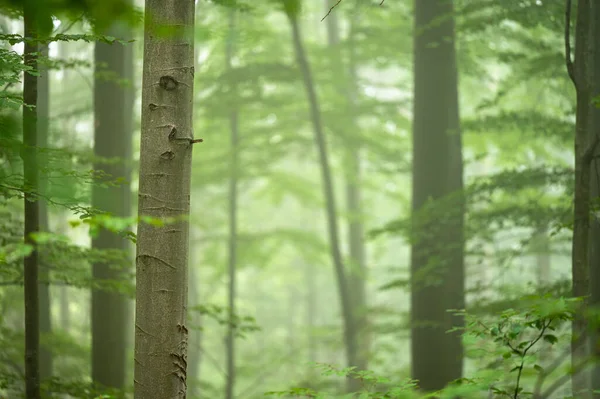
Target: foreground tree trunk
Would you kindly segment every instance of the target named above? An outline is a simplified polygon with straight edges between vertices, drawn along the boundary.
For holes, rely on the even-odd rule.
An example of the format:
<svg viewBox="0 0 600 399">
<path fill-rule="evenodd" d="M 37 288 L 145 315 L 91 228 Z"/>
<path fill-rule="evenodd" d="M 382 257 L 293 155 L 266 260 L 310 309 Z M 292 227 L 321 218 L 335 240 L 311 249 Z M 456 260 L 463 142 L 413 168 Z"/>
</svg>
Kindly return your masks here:
<svg viewBox="0 0 600 399">
<path fill-rule="evenodd" d="M 226 342 L 227 373 L 226 390 L 225 399 L 234 399 L 235 378 L 236 376 L 235 363 L 235 337 L 236 323 L 235 319 L 236 285 L 237 247 L 237 218 L 238 182 L 237 178 L 238 160 L 238 140 L 239 134 L 238 111 L 235 105 L 229 117 L 230 127 L 230 139 L 231 149 L 229 189 L 229 226 L 228 249 L 228 272 L 229 276 L 228 299 L 228 317 L 229 321 Z M 235 52 L 236 22 L 236 10 L 230 11 L 229 30 L 229 37 L 227 42 L 226 55 L 226 70 L 230 71 L 232 67 L 231 62 Z M 236 87 L 234 83 L 231 89 L 235 100 Z"/>
<path fill-rule="evenodd" d="M 353 306 L 349 291 L 345 268 L 340 248 L 339 232 L 333 182 L 329 162 L 327 143 L 323 129 L 319 104 L 310 67 L 303 45 L 297 17 L 300 5 L 299 0 L 284 1 L 284 9 L 291 25 L 294 51 L 301 71 L 310 106 L 310 115 L 313 127 L 315 142 L 317 148 L 321 170 L 322 186 L 326 204 L 327 225 L 331 255 L 334 266 L 338 287 L 343 323 L 343 331 L 347 366 L 356 366 L 356 325 L 354 321 Z"/>
<path fill-rule="evenodd" d="M 445 0 L 415 0 L 414 55 L 413 187 L 413 230 L 411 260 L 411 336 L 412 378 L 419 380 L 419 386 L 426 391 L 438 390 L 462 375 L 463 350 L 461 337 L 458 333 L 446 334 L 449 329 L 462 326 L 462 319 L 452 316 L 446 309 L 464 309 L 464 256 L 463 221 L 464 207 L 462 199 L 462 160 L 459 119 L 455 39 L 452 2 Z M 431 212 L 423 212 L 426 206 Z"/>
<path fill-rule="evenodd" d="M 94 112 L 95 116 L 94 155 L 98 157 L 93 170 L 105 172 L 106 177 L 102 176 L 92 190 L 92 206 L 116 217 L 131 217 L 131 194 L 130 183 L 131 179 L 132 139 L 131 122 L 133 108 L 130 83 L 126 85 L 119 81 L 128 78 L 128 63 L 133 61 L 127 53 L 132 51 L 132 45 L 112 44 L 96 42 L 95 50 Z M 91 296 L 91 331 L 92 335 L 91 362 L 92 380 L 96 383 L 113 388 L 121 389 L 125 388 L 127 349 L 127 325 L 129 300 L 122 294 L 104 289 L 93 289 Z M 126 239 L 108 230 L 101 230 L 97 236 L 92 239 L 92 248 L 99 250 L 120 250 L 128 252 L 130 248 Z M 100 262 L 93 265 L 92 273 L 94 280 L 100 283 L 105 281 L 124 282 L 124 270 L 107 262 Z M 121 38 L 125 38 L 129 36 L 124 24 L 116 23 L 106 34 Z M 118 187 L 100 185 L 105 178 L 111 181 L 118 178 L 125 179 Z"/>
<path fill-rule="evenodd" d="M 142 115 L 139 190 L 139 217 L 136 263 L 137 281 L 136 300 L 134 393 L 136 399 L 186 398 L 186 372 L 188 332 L 186 324 L 187 306 L 189 227 L 187 219 L 189 215 L 191 166 L 193 139 L 194 29 L 194 0 L 146 0 L 145 15 L 144 60 L 142 87 Z M 149 217 L 162 219 L 175 218 L 164 225 L 146 223 L 142 220 Z"/>
<path fill-rule="evenodd" d="M 37 142 L 37 77 L 29 73 L 24 73 L 23 88 L 23 145 L 21 156 L 23 160 L 25 189 L 24 204 L 24 242 L 32 247 L 32 251 L 24 258 L 24 293 L 25 315 L 25 390 L 27 399 L 40 399 L 39 341 L 39 296 L 38 275 L 39 271 L 37 246 L 32 236 L 39 231 L 39 203 L 37 199 L 38 185 Z M 26 41 L 24 47 L 24 63 L 36 72 L 38 67 L 37 57 L 38 47 L 37 41 L 38 37 L 36 3 L 32 0 L 25 0 L 24 4 L 24 36 L 30 40 Z"/>
</svg>

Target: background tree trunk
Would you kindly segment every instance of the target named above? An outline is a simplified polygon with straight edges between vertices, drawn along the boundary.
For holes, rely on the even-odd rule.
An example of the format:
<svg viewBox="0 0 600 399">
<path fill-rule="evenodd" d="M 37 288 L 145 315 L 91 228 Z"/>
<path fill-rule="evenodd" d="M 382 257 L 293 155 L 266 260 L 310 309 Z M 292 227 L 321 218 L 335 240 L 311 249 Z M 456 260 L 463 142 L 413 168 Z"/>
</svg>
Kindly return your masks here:
<svg viewBox="0 0 600 399">
<path fill-rule="evenodd" d="M 171 0 L 147 0 L 145 10 L 144 64 L 142 86 L 142 114 L 138 213 L 141 219 L 149 217 L 163 219 L 167 217 L 177 218 L 175 222 L 159 225 L 139 222 L 136 261 L 137 267 L 134 394 L 136 399 L 160 399 L 186 396 L 187 328 L 187 303 L 189 228 L 187 220 L 189 213 L 192 148 L 193 142 L 194 30 L 194 0 L 179 1 Z M 167 26 L 169 35 L 164 35 Z"/>
<path fill-rule="evenodd" d="M 357 351 L 354 365 L 359 370 L 366 370 L 368 366 L 369 343 L 367 335 L 368 325 L 366 303 L 366 281 L 367 277 L 366 260 L 366 251 L 364 241 L 364 230 L 362 220 L 361 193 L 360 187 L 361 173 L 360 147 L 351 140 L 343 143 L 345 167 L 345 195 L 348 218 L 348 246 L 349 250 L 348 265 L 348 285 L 351 295 L 353 316 L 357 341 L 355 345 Z M 330 48 L 332 63 L 332 72 L 334 81 L 338 87 L 340 93 L 345 93 L 348 113 L 350 120 L 349 124 L 359 130 L 358 124 L 353 116 L 356 100 L 356 74 L 352 42 L 353 29 L 357 22 L 354 17 L 351 21 L 350 35 L 348 44 L 349 50 L 348 65 L 344 65 L 339 34 L 338 12 L 332 12 L 326 17 L 328 43 Z M 349 391 L 354 392 L 360 388 L 361 382 L 357 379 L 351 379 L 349 383 Z M 337 0 L 325 0 L 325 13 L 337 4 Z"/>
<path fill-rule="evenodd" d="M 347 365 L 352 366 L 356 364 L 356 327 L 352 308 L 353 304 L 350 295 L 343 258 L 341 254 L 336 205 L 333 185 L 333 181 L 329 164 L 329 157 L 318 100 L 310 67 L 303 45 L 297 15 L 293 14 L 293 10 L 286 11 L 291 26 L 294 51 L 301 71 L 310 107 L 310 114 L 313 127 L 315 142 L 317 147 L 321 172 L 323 193 L 325 198 L 328 233 L 331 255 L 334 266 L 340 301 L 343 323 L 343 331 Z M 352 385 L 351 379 L 349 379 L 349 390 Z"/>
<path fill-rule="evenodd" d="M 124 182 L 116 187 L 104 187 L 99 184 L 94 185 L 92 193 L 92 203 L 94 207 L 117 217 L 129 217 L 131 213 L 131 194 L 132 126 L 131 122 L 133 109 L 131 82 L 126 85 L 118 80 L 129 78 L 127 62 L 132 63 L 131 51 L 133 46 L 116 43 L 112 44 L 97 42 L 95 48 L 94 112 L 95 116 L 94 147 L 95 156 L 103 158 L 96 162 L 93 169 L 103 171 L 109 180 L 123 178 Z M 92 381 L 105 386 L 121 389 L 125 387 L 127 350 L 127 327 L 129 300 L 123 295 L 117 292 L 93 288 L 91 298 L 92 362 L 91 360 Z M 129 251 L 130 247 L 126 239 L 108 230 L 101 230 L 97 236 L 92 238 L 92 248 L 101 250 L 114 249 Z M 123 269 L 107 263 L 95 263 L 93 267 L 93 278 L 99 282 L 110 280 L 125 283 Z M 116 22 L 107 34 L 120 38 L 126 38 L 131 36 L 123 24 Z M 113 159 L 112 164 L 104 159 Z"/>
<path fill-rule="evenodd" d="M 52 329 L 52 317 L 50 295 L 50 265 L 45 262 L 42 253 L 40 257 L 39 282 L 40 332 L 41 336 L 40 359 L 40 379 L 43 380 L 52 377 L 53 361 L 53 356 L 52 351 L 49 345 L 44 343 L 50 336 Z M 37 111 L 37 119 L 38 147 L 41 151 L 38 156 L 39 170 L 44 171 L 47 167 L 47 157 L 45 151 L 48 146 L 49 120 L 49 102 L 50 76 L 47 67 L 40 66 L 38 80 Z M 48 208 L 45 199 L 47 183 L 47 177 L 43 173 L 39 182 L 39 189 L 43 197 L 39 202 L 39 215 L 40 231 L 49 232 Z M 48 45 L 40 46 L 40 53 L 42 57 L 48 58 Z"/>
<path fill-rule="evenodd" d="M 451 315 L 446 310 L 464 308 L 464 252 L 463 223 L 464 205 L 462 199 L 462 159 L 460 135 L 453 7 L 452 2 L 445 0 L 419 0 L 414 3 L 415 17 L 414 52 L 413 177 L 413 230 L 411 260 L 411 336 L 412 378 L 419 380 L 420 388 L 428 392 L 441 389 L 448 383 L 462 376 L 462 341 L 459 334 L 446 334 L 447 329 L 463 324 L 462 319 Z M 452 206 L 442 207 L 441 198 L 447 198 L 451 194 Z M 423 212 L 425 206 L 436 214 Z"/>
<path fill-rule="evenodd" d="M 576 88 L 577 104 L 576 108 L 575 157 L 574 223 L 573 228 L 572 259 L 572 296 L 577 297 L 587 297 L 590 292 L 590 197 L 591 167 L 595 144 L 598 134 L 597 130 L 593 130 L 592 119 L 592 85 L 594 74 L 592 50 L 594 44 L 591 20 L 595 2 L 588 0 L 579 0 L 577 4 L 577 11 L 575 35 L 575 64 L 571 63 L 570 47 L 569 38 L 567 34 L 567 68 Z M 572 379 L 572 391 L 574 396 L 585 398 L 590 397 L 588 390 L 590 386 L 588 374 L 581 369 L 589 354 L 589 346 L 587 340 L 582 346 L 579 342 L 586 333 L 587 323 L 584 313 L 587 306 L 588 299 L 586 299 L 575 316 L 572 327 L 572 336 L 571 359 L 574 372 Z M 571 1 L 567 0 L 567 17 L 570 17 Z"/>
<path fill-rule="evenodd" d="M 38 249 L 32 235 L 39 231 L 39 203 L 37 199 L 38 185 L 37 144 L 37 77 L 29 73 L 24 73 L 23 88 L 23 144 L 21 156 L 23 160 L 24 170 L 24 180 L 26 188 L 24 199 L 24 242 L 32 246 L 32 250 L 24 259 L 24 294 L 25 316 L 25 392 L 28 399 L 40 399 L 39 340 L 40 321 L 39 317 L 38 264 Z M 23 1 L 24 9 L 24 36 L 30 40 L 25 42 L 24 49 L 24 63 L 36 72 L 38 68 L 37 53 L 39 49 L 37 44 L 38 34 L 38 19 L 36 2 L 32 0 Z"/>
<path fill-rule="evenodd" d="M 597 145 L 591 166 L 590 185 L 590 192 L 592 212 L 588 245 L 589 245 L 590 289 L 591 293 L 590 304 L 596 315 L 600 315 L 600 214 L 598 210 L 600 206 L 600 149 Z M 591 1 L 590 20 L 589 62 L 590 66 L 590 86 L 592 100 L 588 105 L 590 116 L 590 124 L 588 132 L 588 141 L 593 142 L 600 131 L 600 108 L 598 107 L 600 98 L 600 47 L 597 42 L 600 35 L 600 4 Z M 596 361 L 600 360 L 600 324 L 597 320 L 591 333 L 592 341 L 591 349 Z M 593 398 L 600 399 L 600 364 L 596 363 L 592 371 L 591 379 Z"/>
<path fill-rule="evenodd" d="M 228 295 L 228 302 L 229 322 L 226 340 L 227 378 L 225 399 L 234 399 L 235 378 L 236 374 L 235 365 L 235 351 L 236 309 L 235 305 L 236 297 L 237 236 L 237 218 L 238 182 L 237 178 L 238 170 L 238 150 L 239 130 L 237 105 L 234 105 L 229 117 L 230 127 L 230 140 L 231 148 L 230 157 L 229 206 L 228 269 L 229 280 Z M 226 70 L 230 71 L 232 68 L 231 62 L 235 52 L 236 30 L 236 10 L 231 10 L 229 18 L 229 37 L 227 42 L 226 55 Z M 231 89 L 232 101 L 235 103 L 237 99 L 235 83 L 232 83 Z"/>
</svg>

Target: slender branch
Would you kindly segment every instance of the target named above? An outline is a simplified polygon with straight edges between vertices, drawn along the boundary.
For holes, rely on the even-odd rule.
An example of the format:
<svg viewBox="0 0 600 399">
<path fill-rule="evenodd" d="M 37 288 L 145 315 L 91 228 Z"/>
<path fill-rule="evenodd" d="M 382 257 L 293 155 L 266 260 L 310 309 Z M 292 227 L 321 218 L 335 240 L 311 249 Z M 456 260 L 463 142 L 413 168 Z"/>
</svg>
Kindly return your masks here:
<svg viewBox="0 0 600 399">
<path fill-rule="evenodd" d="M 545 332 L 550 325 L 552 321 L 551 320 L 544 324 L 543 324 L 542 328 L 540 332 L 536 338 L 522 351 L 521 360 L 519 367 L 516 384 L 513 397 L 514 399 L 518 399 L 519 390 L 520 382 L 524 365 L 527 352 L 542 338 Z M 512 346 L 509 344 L 508 346 L 512 349 Z"/>
<path fill-rule="evenodd" d="M 569 76 L 575 87 L 577 87 L 577 82 L 576 80 L 573 61 L 571 57 L 570 29 L 571 19 L 571 6 L 572 0 L 566 0 L 565 21 L 564 43 L 565 47 L 565 59 L 567 71 Z"/>
<path fill-rule="evenodd" d="M 329 10 L 325 16 L 321 19 L 321 22 L 328 17 L 333 10 L 335 8 L 340 4 L 342 0 L 338 0 Z"/>
</svg>

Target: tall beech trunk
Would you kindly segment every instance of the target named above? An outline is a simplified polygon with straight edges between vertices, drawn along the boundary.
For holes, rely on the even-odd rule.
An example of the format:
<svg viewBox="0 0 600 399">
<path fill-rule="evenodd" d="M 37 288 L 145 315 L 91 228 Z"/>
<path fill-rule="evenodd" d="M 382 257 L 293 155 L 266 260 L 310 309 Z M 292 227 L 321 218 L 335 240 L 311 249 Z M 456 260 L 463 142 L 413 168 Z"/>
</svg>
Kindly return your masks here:
<svg viewBox="0 0 600 399">
<path fill-rule="evenodd" d="M 590 304 L 596 313 L 600 315 L 600 218 L 597 210 L 600 206 L 600 149 L 596 148 L 594 153 L 590 184 L 592 207 L 596 210 L 593 214 L 589 240 L 591 291 Z M 597 1 L 590 3 L 591 7 L 590 17 L 591 21 L 590 60 L 592 64 L 591 81 L 592 99 L 599 100 L 600 92 L 600 47 L 597 42 L 600 35 L 600 5 Z M 595 140 L 594 136 L 600 132 L 600 109 L 597 104 L 589 104 L 590 112 L 590 127 L 588 133 L 590 140 Z M 600 399 L 600 364 L 596 363 L 593 369 L 591 377 L 591 388 L 595 399 Z M 600 359 L 600 323 L 596 322 L 592 335 L 593 339 L 592 353 L 597 363 Z"/>
<path fill-rule="evenodd" d="M 364 229 L 362 219 L 361 192 L 360 188 L 361 170 L 360 147 L 352 141 L 343 143 L 345 162 L 345 195 L 348 218 L 348 246 L 349 250 L 348 269 L 348 284 L 351 295 L 357 341 L 355 345 L 357 349 L 355 366 L 360 370 L 366 370 L 368 366 L 369 342 L 367 334 L 368 324 L 366 298 L 366 281 L 367 277 L 366 258 L 366 252 L 364 240 Z M 332 12 L 326 17 L 328 38 L 332 61 L 332 72 L 337 76 L 342 75 L 345 79 L 334 78 L 340 92 L 345 94 L 350 125 L 357 130 L 359 125 L 355 119 L 357 73 L 355 62 L 353 35 L 357 22 L 356 18 L 352 18 L 350 29 L 348 45 L 348 65 L 344 65 L 342 52 L 340 46 L 338 13 Z M 351 379 L 349 388 L 351 392 L 359 390 L 361 382 L 357 379 Z M 337 0 L 325 0 L 326 13 L 337 4 Z"/>
<path fill-rule="evenodd" d="M 130 83 L 126 85 L 118 81 L 129 78 L 127 62 L 133 61 L 129 54 L 132 50 L 132 45 L 112 44 L 96 42 L 95 50 L 94 112 L 95 116 L 94 153 L 99 159 L 94 166 L 95 170 L 105 172 L 106 178 L 101 176 L 92 191 L 92 203 L 94 207 L 107 212 L 116 217 L 129 217 L 131 213 L 131 194 L 132 126 L 131 122 L 133 107 Z M 127 372 L 127 332 L 129 309 L 129 299 L 120 293 L 103 289 L 93 289 L 91 296 L 91 327 L 92 333 L 91 366 L 92 380 L 101 385 L 114 388 L 124 389 Z M 100 250 L 116 250 L 129 251 L 130 247 L 126 239 L 108 230 L 101 230 L 98 235 L 92 238 L 92 248 Z M 107 281 L 124 282 L 124 269 L 112 266 L 110 262 L 98 262 L 93 265 L 92 274 L 95 281 Z M 128 29 L 121 23 L 117 22 L 105 33 L 120 38 L 126 38 L 129 34 Z M 125 181 L 116 187 L 101 185 L 104 179 L 113 180 L 121 177 Z"/>
<path fill-rule="evenodd" d="M 142 112 L 139 189 L 139 218 L 136 263 L 136 304 L 134 393 L 136 399 L 160 399 L 186 396 L 186 372 L 188 332 L 187 325 L 187 302 L 189 231 L 190 190 L 192 147 L 196 141 L 193 136 L 194 32 L 194 0 L 146 0 L 145 12 L 142 93 Z M 175 218 L 162 225 L 143 222 L 148 217 L 162 219 Z"/>
<path fill-rule="evenodd" d="M 597 218 L 590 219 L 592 200 L 596 202 L 598 193 L 598 169 L 596 159 L 599 152 L 598 144 L 600 140 L 600 112 L 594 103 L 594 98 L 600 94 L 600 52 L 596 38 L 600 35 L 600 5 L 594 0 L 581 0 L 577 2 L 577 11 L 575 33 L 575 61 L 571 60 L 570 28 L 571 16 L 571 0 L 567 0 L 566 5 L 565 49 L 567 71 L 574 84 L 576 92 L 575 164 L 574 217 L 572 252 L 572 296 L 577 297 L 586 297 L 573 322 L 572 329 L 572 365 L 575 370 L 572 380 L 573 395 L 580 397 L 590 397 L 589 390 L 590 386 L 589 375 L 581 371 L 591 349 L 586 345 L 577 343 L 586 332 L 588 322 L 584 315 L 588 304 L 597 307 L 600 302 L 600 253 L 597 242 L 600 237 L 600 226 Z M 592 332 L 592 355 L 600 355 L 600 347 L 596 342 L 597 334 Z M 600 368 L 594 367 L 592 385 L 600 388 Z M 599 327 L 591 325 L 595 330 Z"/>
<path fill-rule="evenodd" d="M 587 343 L 582 345 L 578 343 L 586 333 L 587 322 L 584 315 L 590 291 L 590 266 L 589 257 L 590 221 L 591 167 L 594 153 L 598 143 L 598 133 L 592 130 L 591 111 L 593 66 L 591 66 L 593 42 L 591 34 L 591 18 L 593 10 L 592 0 L 580 0 L 577 4 L 577 9 L 575 41 L 575 62 L 571 61 L 570 29 L 571 1 L 567 0 L 565 43 L 567 71 L 576 88 L 576 94 L 575 161 L 574 216 L 572 251 L 572 296 L 577 297 L 586 297 L 574 318 L 572 329 L 571 359 L 574 372 L 572 379 L 572 391 L 574 396 L 581 397 L 589 397 L 589 382 L 588 375 L 582 371 L 582 366 L 588 356 L 589 350 Z"/>
<path fill-rule="evenodd" d="M 24 168 L 25 193 L 24 198 L 24 242 L 32 247 L 31 252 L 24 257 L 24 294 L 25 316 L 25 391 L 27 399 L 40 399 L 39 341 L 39 295 L 38 276 L 39 272 L 38 257 L 38 248 L 32 236 L 39 231 L 39 204 L 37 200 L 38 182 L 37 147 L 37 77 L 25 71 L 23 83 L 23 146 L 21 152 Z M 27 0 L 23 2 L 24 10 L 24 37 L 30 39 L 24 43 L 24 63 L 35 71 L 39 68 L 36 53 L 38 52 L 37 5 L 34 0 Z"/>
<path fill-rule="evenodd" d="M 309 103 L 311 120 L 320 164 L 323 193 L 326 204 L 326 215 L 331 257 L 333 262 L 337 282 L 343 321 L 343 332 L 347 365 L 351 366 L 356 365 L 356 326 L 352 309 L 353 305 L 350 295 L 343 258 L 341 254 L 336 205 L 332 177 L 329 162 L 327 143 L 324 132 L 319 104 L 309 63 L 303 46 L 301 34 L 297 18 L 297 10 L 291 2 L 285 2 L 284 6 L 292 31 L 293 46 L 298 64 L 300 68 Z"/>
<path fill-rule="evenodd" d="M 413 174 L 413 229 L 411 259 L 411 336 L 412 378 L 419 380 L 419 387 L 426 391 L 438 390 L 462 375 L 463 353 L 461 336 L 457 333 L 447 334 L 446 330 L 463 325 L 463 320 L 448 313 L 447 309 L 464 309 L 464 246 L 463 229 L 464 207 L 462 196 L 462 159 L 460 135 L 458 100 L 458 90 L 453 12 L 453 2 L 445 0 L 415 0 L 414 53 Z"/>
<path fill-rule="evenodd" d="M 50 295 L 50 266 L 44 260 L 43 254 L 40 254 L 39 284 L 40 330 L 41 337 L 40 358 L 40 380 L 51 378 L 53 367 L 53 356 L 51 348 L 44 341 L 48 339 L 52 331 L 52 317 Z M 49 103 L 50 75 L 47 67 L 39 66 L 37 105 L 37 119 L 38 147 L 40 151 L 38 158 L 39 169 L 43 171 L 47 166 L 47 157 L 45 151 L 48 146 L 49 118 Z M 42 174 L 39 183 L 39 189 L 42 194 L 42 197 L 39 202 L 39 223 L 40 231 L 49 232 L 49 221 L 48 208 L 45 199 L 47 180 L 46 176 Z M 40 55 L 46 59 L 48 56 L 48 45 L 40 46 Z"/>
<path fill-rule="evenodd" d="M 235 378 L 236 376 L 235 363 L 235 346 L 236 314 L 235 310 L 236 294 L 237 237 L 237 233 L 238 171 L 238 144 L 239 130 L 237 105 L 234 105 L 229 117 L 230 129 L 230 142 L 231 146 L 230 155 L 229 203 L 228 270 L 229 279 L 228 294 L 228 304 L 229 320 L 226 341 L 227 375 L 225 399 L 234 399 Z M 236 10 L 231 10 L 229 20 L 229 37 L 227 42 L 226 55 L 226 70 L 230 72 L 232 68 L 231 63 L 235 51 L 236 25 Z M 231 90 L 235 104 L 236 99 L 236 88 L 234 83 L 232 83 Z"/>
</svg>

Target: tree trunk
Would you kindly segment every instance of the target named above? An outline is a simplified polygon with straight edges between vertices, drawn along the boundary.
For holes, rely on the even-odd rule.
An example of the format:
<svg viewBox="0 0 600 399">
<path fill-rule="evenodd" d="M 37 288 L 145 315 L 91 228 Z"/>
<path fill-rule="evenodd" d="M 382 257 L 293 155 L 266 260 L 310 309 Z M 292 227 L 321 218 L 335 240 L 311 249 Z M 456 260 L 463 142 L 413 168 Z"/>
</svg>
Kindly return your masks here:
<svg viewBox="0 0 600 399">
<path fill-rule="evenodd" d="M 51 348 L 46 344 L 43 341 L 49 338 L 52 331 L 51 325 L 52 319 L 50 296 L 50 269 L 48 264 L 43 260 L 43 256 L 40 256 L 39 283 L 40 331 L 42 342 L 40 350 L 40 379 L 43 380 L 52 377 L 53 359 Z M 40 66 L 38 80 L 37 109 L 37 118 L 38 146 L 42 151 L 38 157 L 40 168 L 43 172 L 47 166 L 47 157 L 43 151 L 48 147 L 49 107 L 49 90 L 50 86 L 49 82 L 50 78 L 47 67 Z M 43 196 L 39 203 L 39 225 L 40 231 L 49 232 L 48 207 L 44 198 L 46 194 L 47 179 L 45 175 L 42 175 L 39 184 L 39 189 Z M 48 45 L 40 46 L 40 54 L 47 59 L 48 56 Z"/>
<path fill-rule="evenodd" d="M 317 340 L 315 336 L 315 331 L 317 327 L 317 306 L 319 295 L 319 291 L 317 288 L 317 280 L 316 269 L 311 261 L 304 264 L 306 291 L 306 318 L 307 344 L 308 352 L 307 356 L 308 360 L 311 364 L 317 362 L 318 344 Z M 312 365 L 308 375 L 313 376 Z"/>
<path fill-rule="evenodd" d="M 534 249 L 536 258 L 537 272 L 537 283 L 540 288 L 546 287 L 551 282 L 551 258 L 550 253 L 551 249 L 550 242 L 548 235 L 548 228 L 546 224 L 538 228 L 534 236 Z"/>
<path fill-rule="evenodd" d="M 366 293 L 367 270 L 366 265 L 366 252 L 364 240 L 364 231 L 362 219 L 361 192 L 360 188 L 361 170 L 360 147 L 352 142 L 343 143 L 345 162 L 346 203 L 348 216 L 348 240 L 349 256 L 348 267 L 349 289 L 352 294 L 352 308 L 357 340 L 356 345 L 357 350 L 355 367 L 359 370 L 366 370 L 368 366 L 369 347 Z M 350 21 L 351 25 L 349 37 L 349 63 L 347 67 L 342 62 L 342 52 L 340 48 L 338 13 L 332 12 L 326 18 L 329 45 L 333 61 L 332 70 L 337 75 L 341 74 L 347 78 L 342 80 L 337 78 L 339 92 L 346 94 L 348 112 L 351 126 L 358 126 L 357 121 L 352 117 L 355 113 L 357 76 L 353 43 L 353 33 L 357 23 L 355 17 Z M 353 392 L 360 388 L 361 382 L 357 379 L 350 379 L 348 391 Z M 337 0 L 325 0 L 326 13 L 337 4 Z"/>
<path fill-rule="evenodd" d="M 323 130 L 320 109 L 308 60 L 303 45 L 297 16 L 292 9 L 285 10 L 291 26 L 294 51 L 301 71 L 310 106 L 310 114 L 313 127 L 315 142 L 317 148 L 321 170 L 322 186 L 326 204 L 327 223 L 330 249 L 337 282 L 344 327 L 343 327 L 347 366 L 354 366 L 356 362 L 356 333 L 351 300 L 347 281 L 345 268 L 341 254 L 336 205 L 333 184 L 329 162 L 329 158 L 326 139 Z"/>
<path fill-rule="evenodd" d="M 24 203 L 24 242 L 32 247 L 32 251 L 24 257 L 24 294 L 25 316 L 25 390 L 27 399 L 40 399 L 39 340 L 39 322 L 38 251 L 33 235 L 39 231 L 39 203 L 36 196 L 38 188 L 37 141 L 37 77 L 29 73 L 24 73 L 23 94 L 23 144 L 21 155 L 23 160 L 25 188 Z M 24 36 L 30 40 L 25 42 L 24 49 L 24 63 L 36 72 L 38 67 L 37 57 L 38 47 L 37 41 L 38 37 L 37 24 L 38 18 L 36 10 L 37 6 L 33 0 L 26 0 L 24 4 Z"/>
<path fill-rule="evenodd" d="M 138 226 L 136 262 L 137 273 L 134 393 L 136 399 L 186 398 L 186 368 L 188 331 L 186 326 L 187 306 L 189 227 L 187 220 L 189 215 L 191 166 L 193 138 L 194 30 L 194 0 L 179 1 L 171 0 L 146 0 L 145 15 L 144 61 L 142 87 L 142 113 L 138 212 L 141 220 Z M 144 218 L 172 218 L 176 219 L 163 225 L 145 223 Z M 168 28 L 168 36 L 164 35 Z"/>
<path fill-rule="evenodd" d="M 412 378 L 419 380 L 420 388 L 426 391 L 438 390 L 462 375 L 463 350 L 461 337 L 459 333 L 447 334 L 449 328 L 462 326 L 464 320 L 447 313 L 447 309 L 464 309 L 464 271 L 463 256 L 464 248 L 463 229 L 464 207 L 462 199 L 462 160 L 459 119 L 454 23 L 452 2 L 444 0 L 415 0 L 413 155 L 413 228 L 411 259 L 411 336 Z M 447 206 L 440 210 L 440 200 L 445 197 L 452 200 L 452 206 Z M 425 206 L 435 211 L 436 217 L 430 217 L 430 212 L 422 212 Z"/>
<path fill-rule="evenodd" d="M 228 296 L 228 305 L 229 319 L 228 330 L 226 340 L 227 377 L 225 399 L 234 399 L 235 378 L 236 376 L 235 363 L 235 344 L 236 316 L 235 310 L 236 292 L 237 237 L 237 198 L 238 184 L 237 180 L 238 160 L 238 141 L 239 131 L 237 106 L 234 106 L 229 116 L 230 126 L 230 133 L 231 151 L 229 189 L 229 229 L 228 252 L 228 273 L 229 277 Z M 227 42 L 226 55 L 226 70 L 232 70 L 231 61 L 235 51 L 236 29 L 236 10 L 230 11 L 229 30 L 229 37 Z M 236 85 L 232 83 L 231 89 L 234 103 L 236 100 Z"/>
<path fill-rule="evenodd" d="M 131 193 L 132 125 L 128 120 L 132 119 L 132 103 L 131 88 L 118 81 L 129 77 L 127 63 L 133 60 L 127 53 L 132 51 L 132 45 L 110 44 L 96 42 L 95 50 L 94 112 L 95 116 L 94 153 L 99 159 L 94 166 L 94 170 L 104 172 L 108 180 L 123 178 L 124 182 L 116 187 L 100 185 L 105 178 L 101 176 L 92 191 L 92 206 L 106 212 L 115 217 L 131 217 Z M 92 381 L 105 386 L 120 389 L 125 387 L 127 352 L 127 325 L 129 300 L 120 293 L 103 289 L 93 289 L 91 295 L 91 323 L 92 337 L 91 360 Z M 126 239 L 108 230 L 101 230 L 97 236 L 92 238 L 92 248 L 99 250 L 115 249 L 129 252 L 130 248 Z M 100 262 L 93 265 L 93 279 L 99 282 L 106 281 L 125 282 L 122 268 L 116 268 L 108 262 Z M 123 23 L 116 22 L 106 34 L 121 38 L 130 36 Z M 117 157 L 117 162 L 106 162 Z"/>
<path fill-rule="evenodd" d="M 572 391 L 574 396 L 586 398 L 590 396 L 588 390 L 590 386 L 589 375 L 581 370 L 589 354 L 589 346 L 587 342 L 581 346 L 578 342 L 586 333 L 587 321 L 584 315 L 589 299 L 587 298 L 590 293 L 590 255 L 594 256 L 594 252 L 590 253 L 590 236 L 591 183 L 595 177 L 591 172 L 593 158 L 598 142 L 598 127 L 594 125 L 593 84 L 595 74 L 594 57 L 596 39 L 593 41 L 593 20 L 598 12 L 596 2 L 589 0 L 579 0 L 577 6 L 575 41 L 575 62 L 571 63 L 569 31 L 570 27 L 571 1 L 567 0 L 566 49 L 567 69 L 576 89 L 575 166 L 574 213 L 572 253 L 572 296 L 577 297 L 586 297 L 575 317 L 572 327 L 572 336 L 571 359 L 574 372 L 572 379 Z"/>
</svg>

